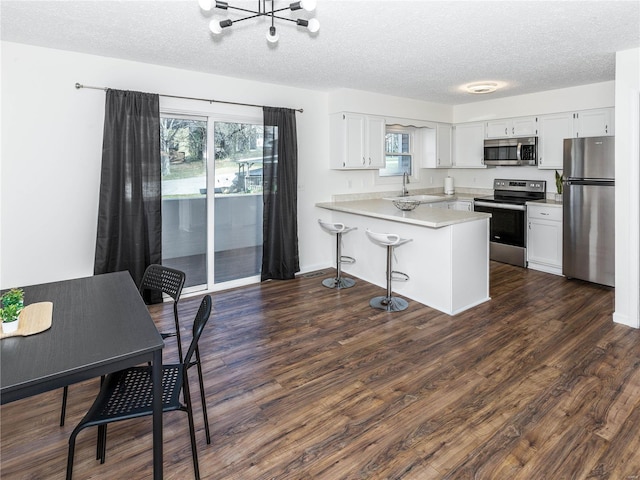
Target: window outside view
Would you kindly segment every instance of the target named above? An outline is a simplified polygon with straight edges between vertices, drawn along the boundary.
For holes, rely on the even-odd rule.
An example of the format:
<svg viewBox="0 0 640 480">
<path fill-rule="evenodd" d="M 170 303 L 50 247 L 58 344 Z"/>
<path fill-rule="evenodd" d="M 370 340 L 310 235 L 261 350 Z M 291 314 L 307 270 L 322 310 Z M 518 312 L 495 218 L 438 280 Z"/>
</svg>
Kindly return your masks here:
<svg viewBox="0 0 640 480">
<path fill-rule="evenodd" d="M 244 193 L 262 193 L 263 129 L 262 125 L 248 124 L 244 123 L 216 122 L 214 130 L 215 156 L 215 194 Z"/>
<path fill-rule="evenodd" d="M 411 175 L 412 171 L 411 138 L 411 133 L 401 131 L 395 132 L 387 130 L 385 137 L 385 157 L 386 167 L 379 170 L 379 176 L 402 176 L 405 172 Z"/>
</svg>

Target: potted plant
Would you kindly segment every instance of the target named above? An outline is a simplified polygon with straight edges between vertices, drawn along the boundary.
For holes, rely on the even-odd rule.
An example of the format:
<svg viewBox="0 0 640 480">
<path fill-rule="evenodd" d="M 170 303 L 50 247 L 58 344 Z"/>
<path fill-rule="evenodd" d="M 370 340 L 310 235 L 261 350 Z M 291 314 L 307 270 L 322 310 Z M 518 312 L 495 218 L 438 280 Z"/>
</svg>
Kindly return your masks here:
<svg viewBox="0 0 640 480">
<path fill-rule="evenodd" d="M 557 201 L 562 201 L 563 185 L 563 181 L 564 179 L 562 174 L 558 173 L 557 169 L 555 172 L 555 179 L 557 194 L 556 192 L 555 199 Z"/>
<path fill-rule="evenodd" d="M 15 332 L 18 328 L 19 324 L 19 316 L 24 306 L 24 293 L 22 289 L 13 288 L 2 295 L 1 299 L 0 318 L 2 321 L 2 331 L 5 333 Z"/>
</svg>

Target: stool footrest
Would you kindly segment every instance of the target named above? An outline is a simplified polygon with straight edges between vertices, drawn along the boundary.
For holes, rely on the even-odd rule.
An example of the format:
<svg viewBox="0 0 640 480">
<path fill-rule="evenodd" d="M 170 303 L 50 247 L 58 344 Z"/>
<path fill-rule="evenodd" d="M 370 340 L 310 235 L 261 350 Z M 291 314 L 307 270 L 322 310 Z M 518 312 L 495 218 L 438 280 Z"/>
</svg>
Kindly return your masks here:
<svg viewBox="0 0 640 480">
<path fill-rule="evenodd" d="M 410 278 L 408 274 L 402 272 L 396 271 L 392 271 L 391 274 L 391 279 L 395 281 L 408 281 Z"/>
<path fill-rule="evenodd" d="M 348 256 L 341 256 L 340 259 L 340 263 L 343 264 L 353 264 L 356 262 L 355 258 Z"/>
</svg>

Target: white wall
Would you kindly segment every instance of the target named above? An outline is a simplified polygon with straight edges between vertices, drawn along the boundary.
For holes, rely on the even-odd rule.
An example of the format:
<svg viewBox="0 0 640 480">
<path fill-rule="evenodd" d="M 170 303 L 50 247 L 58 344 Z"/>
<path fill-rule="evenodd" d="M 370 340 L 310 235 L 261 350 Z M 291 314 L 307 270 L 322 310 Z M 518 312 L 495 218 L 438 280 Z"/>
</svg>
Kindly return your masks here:
<svg viewBox="0 0 640 480">
<path fill-rule="evenodd" d="M 92 275 L 93 271 L 105 95 L 102 91 L 74 88 L 76 82 L 88 85 L 305 109 L 297 115 L 299 158 L 299 235 L 301 263 L 309 268 L 330 263 L 330 253 L 319 238 L 313 204 L 326 199 L 331 188 L 328 166 L 328 126 L 327 95 L 318 92 L 223 77 L 109 58 L 67 52 L 6 42 L 2 42 L 2 176 L 0 186 L 2 233 L 0 244 L 0 288 Z M 262 115 L 260 110 L 189 101 L 160 101 L 174 109 L 205 108 L 240 115 Z"/>
<path fill-rule="evenodd" d="M 587 109 L 610 107 L 614 106 L 614 93 L 615 85 L 613 81 L 605 82 L 553 90 L 530 94 L 503 98 L 493 100 L 489 99 L 479 102 L 457 105 L 453 107 L 453 122 L 458 123 L 520 116 L 537 115 Z"/>
<path fill-rule="evenodd" d="M 615 114 L 616 130 L 615 148 L 616 152 L 616 213 L 615 249 L 616 253 L 615 278 L 616 287 L 614 321 L 635 327 L 640 327 L 640 168 L 640 49 L 633 49 L 616 53 L 616 87 L 615 98 L 616 110 Z"/>
</svg>

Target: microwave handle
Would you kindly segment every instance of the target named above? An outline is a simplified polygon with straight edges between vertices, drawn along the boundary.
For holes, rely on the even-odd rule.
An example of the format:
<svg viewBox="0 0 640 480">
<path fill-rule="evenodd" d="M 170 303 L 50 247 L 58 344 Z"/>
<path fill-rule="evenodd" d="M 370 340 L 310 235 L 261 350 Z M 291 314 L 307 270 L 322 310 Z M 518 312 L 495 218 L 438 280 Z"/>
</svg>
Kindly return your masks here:
<svg viewBox="0 0 640 480">
<path fill-rule="evenodd" d="M 516 152 L 516 157 L 518 161 L 520 161 L 522 160 L 521 156 L 521 152 L 522 144 L 518 142 Z"/>
</svg>

